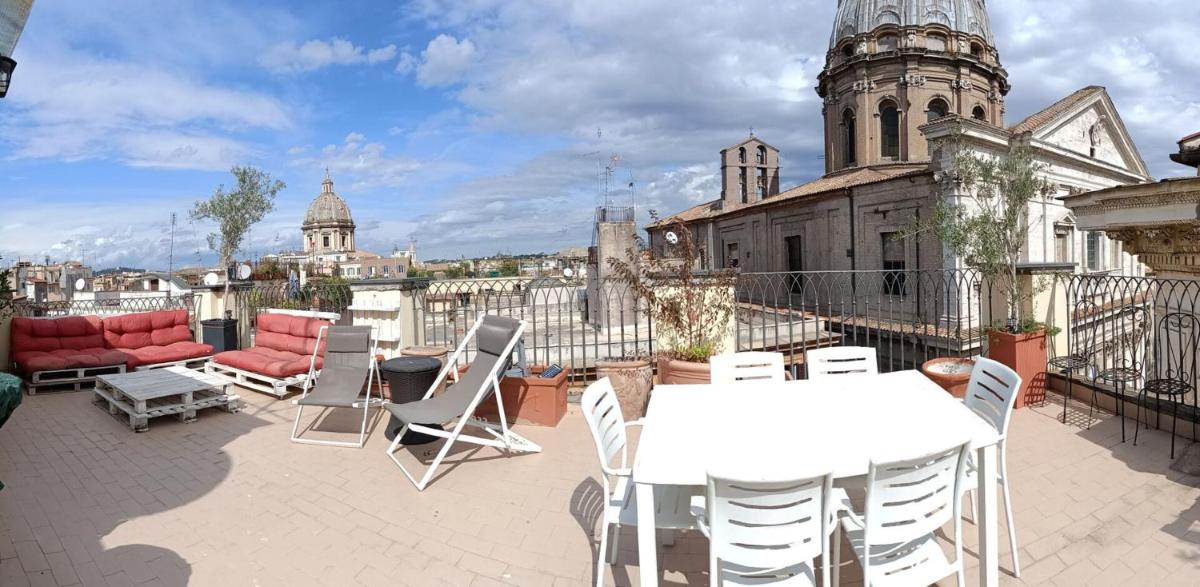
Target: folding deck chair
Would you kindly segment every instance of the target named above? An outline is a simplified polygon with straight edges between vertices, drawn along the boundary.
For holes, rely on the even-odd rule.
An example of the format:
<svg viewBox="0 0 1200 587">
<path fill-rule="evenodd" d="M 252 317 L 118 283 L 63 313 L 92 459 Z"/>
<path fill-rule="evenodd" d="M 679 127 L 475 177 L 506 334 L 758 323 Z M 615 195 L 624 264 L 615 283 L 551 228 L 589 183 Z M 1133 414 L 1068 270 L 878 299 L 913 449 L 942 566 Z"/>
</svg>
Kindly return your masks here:
<svg viewBox="0 0 1200 587">
<path fill-rule="evenodd" d="M 509 429 L 500 396 L 499 379 L 510 364 L 514 349 L 520 340 L 527 324 L 523 321 L 485 314 L 479 318 L 450 357 L 422 400 L 403 404 L 384 403 L 384 407 L 403 424 L 386 453 L 420 491 L 425 488 L 454 443 L 459 442 L 495 447 L 506 451 L 541 452 L 541 447 Z M 394 455 L 408 430 L 447 439 L 421 480 L 416 479 Z M 499 410 L 499 424 L 472 417 L 479 404 L 494 393 Z M 476 340 L 476 353 L 467 372 L 459 378 L 455 362 L 466 353 L 468 342 Z M 464 435 L 463 429 L 469 425 L 481 429 L 491 437 Z M 449 374 L 455 380 L 440 395 L 433 397 L 434 392 Z M 448 431 L 431 426 L 455 422 Z"/>
<path fill-rule="evenodd" d="M 365 444 L 367 423 L 371 406 L 379 406 L 383 404 L 381 378 L 375 358 L 377 347 L 377 339 L 372 326 L 325 326 L 320 329 L 301 397 L 292 402 L 298 407 L 291 437 L 291 441 L 299 443 L 361 448 Z M 302 437 L 299 429 L 303 411 L 306 406 L 323 408 L 322 414 L 332 408 L 363 409 L 362 421 L 358 442 L 307 439 Z M 316 367 L 316 357 L 323 337 L 326 345 L 322 368 L 318 371 Z M 378 398 L 371 398 L 371 384 L 375 384 L 380 393 Z M 367 386 L 366 397 L 361 397 L 365 382 Z"/>
</svg>

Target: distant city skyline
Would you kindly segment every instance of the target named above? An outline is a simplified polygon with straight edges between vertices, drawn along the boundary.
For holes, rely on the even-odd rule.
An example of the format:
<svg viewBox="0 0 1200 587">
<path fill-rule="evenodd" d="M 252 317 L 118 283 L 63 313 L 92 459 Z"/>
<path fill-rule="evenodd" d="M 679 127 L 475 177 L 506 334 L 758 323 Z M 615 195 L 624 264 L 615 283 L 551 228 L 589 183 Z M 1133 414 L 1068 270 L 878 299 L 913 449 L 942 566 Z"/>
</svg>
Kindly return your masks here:
<svg viewBox="0 0 1200 587">
<path fill-rule="evenodd" d="M 146 0 L 121 0 L 98 5 L 38 0 L 14 57 L 19 62 L 8 97 L 0 101 L 7 130 L 0 142 L 0 254 L 4 263 L 85 258 L 94 267 L 166 268 L 171 212 L 177 213 L 175 266 L 208 265 L 215 259 L 203 241 L 211 226 L 190 224 L 185 212 L 230 177 L 232 163 L 252 164 L 287 182 L 275 212 L 253 229 L 243 257 L 300 248 L 304 209 L 318 193 L 327 166 L 358 222 L 358 249 L 386 254 L 416 238 L 420 258 L 478 257 L 501 251 L 551 251 L 590 244 L 592 214 L 612 153 L 621 154 L 609 182 L 616 202 L 637 202 L 641 224 L 650 208 L 669 213 L 720 195 L 717 151 L 744 138 L 750 129 L 780 149 L 783 189 L 822 174 L 820 101 L 812 88 L 824 62 L 835 1 L 813 0 L 779 6 L 714 4 L 681 10 L 679 2 L 591 3 L 409 1 L 398 5 L 382 2 L 157 3 Z M 1200 6 L 1186 0 L 1152 0 L 1136 3 L 1011 1 L 989 5 L 998 46 L 1013 86 L 1005 119 L 1010 124 L 1085 84 L 1105 84 L 1156 178 L 1188 172 L 1166 160 L 1176 140 L 1200 128 L 1200 70 L 1189 47 Z"/>
</svg>

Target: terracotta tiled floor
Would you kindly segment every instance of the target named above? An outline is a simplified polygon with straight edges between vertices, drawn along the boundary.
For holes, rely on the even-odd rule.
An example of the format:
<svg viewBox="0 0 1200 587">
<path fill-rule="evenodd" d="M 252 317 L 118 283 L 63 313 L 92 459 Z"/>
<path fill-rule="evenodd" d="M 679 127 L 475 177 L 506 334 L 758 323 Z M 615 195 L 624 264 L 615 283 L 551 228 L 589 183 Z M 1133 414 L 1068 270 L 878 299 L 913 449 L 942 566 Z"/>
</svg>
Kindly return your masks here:
<svg viewBox="0 0 1200 587">
<path fill-rule="evenodd" d="M 0 495 L 0 585 L 357 585 L 583 585 L 592 581 L 594 508 L 599 490 L 595 453 L 579 412 L 574 408 L 558 429 L 521 429 L 546 448 L 543 454 L 505 459 L 489 449 L 459 453 L 460 466 L 449 468 L 426 492 L 418 494 L 382 453 L 386 443 L 381 425 L 363 450 L 289 444 L 291 405 L 246 390 L 246 407 L 240 415 L 206 410 L 192 425 L 154 419 L 147 433 L 137 434 L 92 405 L 88 392 L 29 397 L 0 434 L 0 477 L 9 485 Z M 1024 572 L 1020 580 L 1001 574 L 1009 584 L 1199 584 L 1200 575 L 1200 480 L 1168 471 L 1167 435 L 1151 432 L 1138 447 L 1120 443 L 1117 423 L 1109 419 L 1083 431 L 1078 412 L 1067 427 L 1055 420 L 1062 404 L 1019 411 L 1012 425 L 1009 456 Z M 706 546 L 701 538 L 684 533 L 664 553 L 664 584 L 706 584 Z M 636 584 L 636 540 L 630 530 L 623 535 L 618 566 L 607 572 L 606 583 Z M 974 525 L 966 524 L 967 563 L 974 568 Z M 844 577 L 852 584 L 858 573 L 849 562 Z M 1002 573 L 1010 567 L 1006 547 L 1001 556 Z M 327 427 L 350 430 L 341 419 Z"/>
</svg>

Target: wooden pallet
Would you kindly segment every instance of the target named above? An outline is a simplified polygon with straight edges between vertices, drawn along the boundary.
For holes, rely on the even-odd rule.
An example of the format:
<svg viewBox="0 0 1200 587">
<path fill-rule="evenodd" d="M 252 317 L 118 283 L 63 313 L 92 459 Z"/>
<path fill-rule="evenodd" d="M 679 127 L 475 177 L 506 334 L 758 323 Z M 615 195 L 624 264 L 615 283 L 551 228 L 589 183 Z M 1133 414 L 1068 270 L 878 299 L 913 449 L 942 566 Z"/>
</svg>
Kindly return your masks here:
<svg viewBox="0 0 1200 587">
<path fill-rule="evenodd" d="M 289 392 L 289 386 L 301 386 L 307 378 L 307 374 L 295 375 L 287 378 L 281 379 L 209 361 L 205 366 L 205 373 L 221 378 L 230 383 L 249 389 L 269 394 L 279 398 L 284 398 Z"/>
<path fill-rule="evenodd" d="M 231 413 L 240 411 L 240 396 L 229 392 L 227 383 L 212 376 L 179 366 L 175 366 L 153 371 L 97 377 L 93 402 L 119 419 L 127 419 L 130 428 L 136 432 L 147 431 L 150 418 L 173 415 L 184 423 L 194 421 L 198 410 L 211 407 L 218 407 Z"/>
<path fill-rule="evenodd" d="M 164 368 L 175 366 L 180 366 L 199 371 L 205 370 L 205 366 L 212 358 L 211 354 L 208 356 L 198 357 L 194 358 L 168 362 L 141 365 L 135 367 L 135 371 L 141 371 Z"/>
<path fill-rule="evenodd" d="M 126 372 L 126 364 L 104 366 L 39 371 L 31 372 L 29 380 L 25 382 L 27 393 L 32 396 L 40 392 L 79 391 L 93 386 L 94 382 L 98 376 L 105 375 L 122 374 Z"/>
</svg>

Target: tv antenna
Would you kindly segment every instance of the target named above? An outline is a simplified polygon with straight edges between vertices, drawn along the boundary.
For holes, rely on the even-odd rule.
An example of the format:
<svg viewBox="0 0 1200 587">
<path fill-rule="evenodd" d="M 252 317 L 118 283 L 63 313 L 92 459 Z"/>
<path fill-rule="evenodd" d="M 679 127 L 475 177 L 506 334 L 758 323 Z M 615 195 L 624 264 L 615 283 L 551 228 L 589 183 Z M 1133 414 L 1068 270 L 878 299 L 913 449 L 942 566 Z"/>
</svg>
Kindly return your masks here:
<svg viewBox="0 0 1200 587">
<path fill-rule="evenodd" d="M 174 240 L 177 217 L 175 212 L 170 213 L 170 239 L 168 267 L 168 274 L 167 297 L 170 298 L 172 289 L 170 283 L 173 279 L 173 267 L 174 245 Z"/>
</svg>

